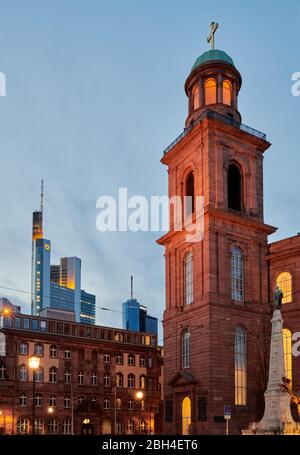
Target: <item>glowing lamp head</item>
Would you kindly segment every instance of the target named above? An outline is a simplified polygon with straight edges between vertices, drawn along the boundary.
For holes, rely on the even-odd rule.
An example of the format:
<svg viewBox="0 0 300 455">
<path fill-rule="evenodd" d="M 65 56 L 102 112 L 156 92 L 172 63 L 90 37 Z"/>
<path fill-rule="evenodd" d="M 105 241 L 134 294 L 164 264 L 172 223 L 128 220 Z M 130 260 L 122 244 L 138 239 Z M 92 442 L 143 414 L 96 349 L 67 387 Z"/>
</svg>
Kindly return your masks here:
<svg viewBox="0 0 300 455">
<path fill-rule="evenodd" d="M 7 317 L 8 316 L 10 316 L 12 312 L 10 308 L 6 307 L 4 307 L 3 310 L 3 315 Z"/>
<path fill-rule="evenodd" d="M 52 414 L 54 410 L 53 407 L 50 406 L 48 409 L 48 413 L 51 414 Z"/>
<path fill-rule="evenodd" d="M 136 394 L 136 398 L 138 399 L 142 399 L 144 395 L 142 391 L 138 391 Z"/>
<path fill-rule="evenodd" d="M 39 368 L 40 359 L 37 357 L 33 356 L 29 358 L 29 365 L 30 369 L 35 370 Z"/>
</svg>

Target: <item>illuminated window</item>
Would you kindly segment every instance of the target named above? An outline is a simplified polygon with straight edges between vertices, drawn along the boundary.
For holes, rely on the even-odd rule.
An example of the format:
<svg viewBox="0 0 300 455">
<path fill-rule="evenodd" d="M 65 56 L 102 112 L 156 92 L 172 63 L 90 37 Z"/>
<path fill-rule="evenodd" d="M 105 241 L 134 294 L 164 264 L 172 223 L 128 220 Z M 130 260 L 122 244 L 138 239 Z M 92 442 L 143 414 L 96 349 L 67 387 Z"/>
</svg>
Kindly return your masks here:
<svg viewBox="0 0 300 455">
<path fill-rule="evenodd" d="M 235 329 L 235 338 L 234 342 L 235 352 L 235 405 L 247 405 L 247 377 L 246 354 L 246 332 L 244 328 L 238 325 Z"/>
<path fill-rule="evenodd" d="M 135 427 L 134 422 L 134 420 L 130 419 L 127 422 L 127 434 L 133 434 L 134 432 Z"/>
<path fill-rule="evenodd" d="M 190 172 L 186 180 L 186 184 L 185 205 L 185 216 L 187 217 L 193 214 L 194 212 L 195 207 L 194 186 L 194 176 L 193 172 Z"/>
<path fill-rule="evenodd" d="M 29 421 L 27 418 L 23 418 L 19 417 L 17 421 L 17 434 L 28 434 L 29 432 Z"/>
<path fill-rule="evenodd" d="M 194 110 L 198 109 L 200 105 L 199 100 L 199 86 L 195 86 L 192 91 L 192 102 L 193 110 Z"/>
<path fill-rule="evenodd" d="M 188 329 L 184 331 L 182 335 L 182 368 L 186 368 L 190 367 L 190 333 Z"/>
<path fill-rule="evenodd" d="M 117 373 L 116 376 L 116 387 L 123 387 L 123 374 L 121 373 Z"/>
<path fill-rule="evenodd" d="M 185 257 L 184 262 L 184 304 L 187 305 L 191 304 L 193 301 L 193 258 L 192 253 L 188 253 Z"/>
<path fill-rule="evenodd" d="M 231 288 L 232 300 L 243 302 L 244 300 L 244 265 L 243 254 L 240 248 L 235 247 L 232 249 L 231 260 Z"/>
<path fill-rule="evenodd" d="M 232 95 L 232 86 L 230 82 L 231 81 L 225 80 L 223 82 L 223 103 L 229 105 L 231 105 Z"/>
<path fill-rule="evenodd" d="M 210 78 L 206 80 L 204 84 L 205 96 L 205 104 L 207 105 L 216 103 L 216 80 L 212 78 Z"/>
<path fill-rule="evenodd" d="M 182 408 L 181 412 L 182 416 L 182 435 L 186 435 L 190 434 L 191 416 L 191 401 L 189 397 L 185 397 L 182 401 Z"/>
<path fill-rule="evenodd" d="M 102 425 L 102 434 L 111 434 L 112 429 L 111 427 L 111 423 L 108 419 L 104 419 Z"/>
<path fill-rule="evenodd" d="M 283 328 L 283 342 L 284 354 L 285 372 L 285 376 L 292 381 L 292 343 L 291 332 L 290 330 L 285 328 L 284 330 Z"/>
<path fill-rule="evenodd" d="M 44 422 L 42 418 L 35 418 L 34 423 L 34 433 L 37 434 L 44 434 Z"/>
<path fill-rule="evenodd" d="M 118 409 L 122 409 L 122 400 L 121 398 L 117 398 L 116 401 L 116 408 Z"/>
<path fill-rule="evenodd" d="M 142 433 L 145 432 L 146 428 L 146 422 L 144 420 L 140 420 L 138 424 L 138 431 Z"/>
<path fill-rule="evenodd" d="M 141 389 L 145 389 L 146 383 L 146 377 L 143 375 L 141 375 L 139 379 L 139 388 Z"/>
<path fill-rule="evenodd" d="M 282 290 L 283 294 L 282 304 L 292 302 L 292 278 L 290 273 L 288 272 L 283 272 L 277 277 L 276 281 L 276 285 Z"/>
</svg>

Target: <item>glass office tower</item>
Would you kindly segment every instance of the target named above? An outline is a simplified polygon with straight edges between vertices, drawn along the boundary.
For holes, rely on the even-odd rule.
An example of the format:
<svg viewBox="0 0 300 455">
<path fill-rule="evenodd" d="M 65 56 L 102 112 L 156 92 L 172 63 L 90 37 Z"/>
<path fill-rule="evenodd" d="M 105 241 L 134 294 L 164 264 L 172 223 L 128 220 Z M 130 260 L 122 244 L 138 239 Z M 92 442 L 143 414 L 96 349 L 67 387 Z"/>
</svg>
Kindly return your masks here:
<svg viewBox="0 0 300 455">
<path fill-rule="evenodd" d="M 50 257 L 51 243 L 48 239 L 38 238 L 33 240 L 32 269 L 32 315 L 39 315 L 39 313 L 42 309 L 50 306 Z"/>
<path fill-rule="evenodd" d="M 87 292 L 83 290 L 81 290 L 81 303 L 80 322 L 82 323 L 91 324 L 95 324 L 96 316 L 96 296 Z"/>
</svg>

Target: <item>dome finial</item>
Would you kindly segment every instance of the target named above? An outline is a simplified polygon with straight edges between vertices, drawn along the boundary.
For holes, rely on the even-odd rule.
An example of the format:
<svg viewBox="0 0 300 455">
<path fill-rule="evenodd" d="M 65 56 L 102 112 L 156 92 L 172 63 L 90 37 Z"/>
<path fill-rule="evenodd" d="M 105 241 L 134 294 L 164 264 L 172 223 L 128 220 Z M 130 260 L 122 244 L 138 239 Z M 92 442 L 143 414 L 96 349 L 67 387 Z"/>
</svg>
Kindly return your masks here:
<svg viewBox="0 0 300 455">
<path fill-rule="evenodd" d="M 207 39 L 207 42 L 210 43 L 212 51 L 213 50 L 215 49 L 215 44 L 214 37 L 215 33 L 219 26 L 220 25 L 216 22 L 212 22 L 211 25 L 211 30 L 209 35 Z"/>
</svg>

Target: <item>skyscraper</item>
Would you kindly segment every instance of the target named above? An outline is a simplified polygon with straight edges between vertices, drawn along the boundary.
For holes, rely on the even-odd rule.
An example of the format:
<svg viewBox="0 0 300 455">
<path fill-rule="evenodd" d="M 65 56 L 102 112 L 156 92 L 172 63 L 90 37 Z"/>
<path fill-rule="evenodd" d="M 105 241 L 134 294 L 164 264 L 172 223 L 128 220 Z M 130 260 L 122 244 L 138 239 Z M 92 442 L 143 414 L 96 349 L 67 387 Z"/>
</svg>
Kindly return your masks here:
<svg viewBox="0 0 300 455">
<path fill-rule="evenodd" d="M 50 306 L 50 258 L 51 244 L 49 240 L 41 238 L 33 239 L 32 271 L 32 315 L 38 315 L 42 309 Z"/>
</svg>

